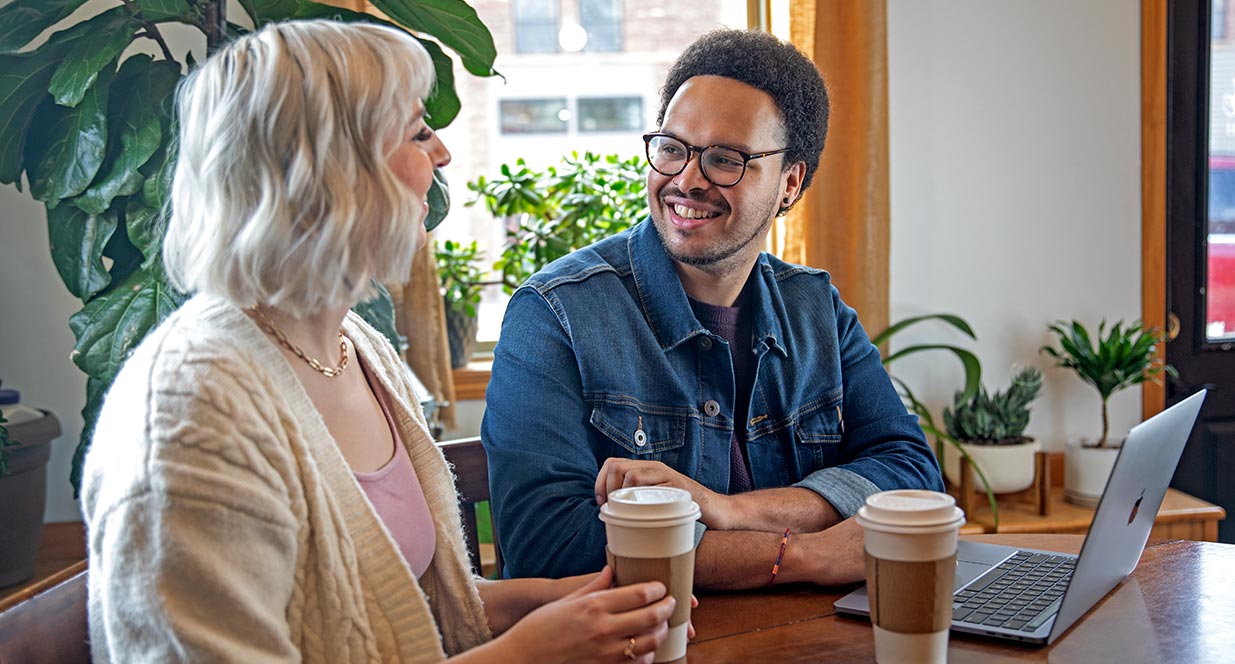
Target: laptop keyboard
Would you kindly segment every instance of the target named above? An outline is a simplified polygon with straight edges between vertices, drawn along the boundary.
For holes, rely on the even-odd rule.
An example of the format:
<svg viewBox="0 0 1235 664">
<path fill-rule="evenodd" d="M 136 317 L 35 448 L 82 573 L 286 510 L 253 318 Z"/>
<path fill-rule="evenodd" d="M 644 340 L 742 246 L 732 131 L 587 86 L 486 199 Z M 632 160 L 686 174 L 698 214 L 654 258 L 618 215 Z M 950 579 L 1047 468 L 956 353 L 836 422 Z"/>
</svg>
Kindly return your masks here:
<svg viewBox="0 0 1235 664">
<path fill-rule="evenodd" d="M 1011 557 L 990 570 L 954 595 L 953 620 L 1032 633 L 1058 611 L 1062 596 L 1071 577 L 1075 562 L 1075 557 L 1023 552 L 1018 552 Z"/>
</svg>

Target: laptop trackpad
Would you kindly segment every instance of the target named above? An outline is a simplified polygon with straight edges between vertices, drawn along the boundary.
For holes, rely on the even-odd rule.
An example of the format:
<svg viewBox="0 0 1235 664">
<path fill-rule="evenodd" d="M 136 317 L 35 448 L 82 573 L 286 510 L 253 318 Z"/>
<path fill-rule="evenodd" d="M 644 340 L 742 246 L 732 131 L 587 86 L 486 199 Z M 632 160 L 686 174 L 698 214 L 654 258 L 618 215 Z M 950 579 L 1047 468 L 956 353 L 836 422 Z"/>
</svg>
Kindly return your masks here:
<svg viewBox="0 0 1235 664">
<path fill-rule="evenodd" d="M 962 561 L 958 561 L 957 564 L 954 582 L 954 591 L 975 579 L 992 568 L 991 565 Z"/>
</svg>

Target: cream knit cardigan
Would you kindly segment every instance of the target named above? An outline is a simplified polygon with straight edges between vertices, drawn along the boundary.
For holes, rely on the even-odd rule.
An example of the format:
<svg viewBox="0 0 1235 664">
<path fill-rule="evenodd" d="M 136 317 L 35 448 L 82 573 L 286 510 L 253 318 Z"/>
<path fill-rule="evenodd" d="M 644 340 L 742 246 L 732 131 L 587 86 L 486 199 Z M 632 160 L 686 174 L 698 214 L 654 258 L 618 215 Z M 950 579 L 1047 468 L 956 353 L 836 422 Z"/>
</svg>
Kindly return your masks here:
<svg viewBox="0 0 1235 664">
<path fill-rule="evenodd" d="M 437 547 L 431 567 L 418 582 L 359 487 L 320 416 L 281 352 L 242 311 L 217 298 L 197 295 L 154 331 L 127 361 L 106 398 L 86 461 L 82 498 L 89 543 L 89 623 L 95 661 L 382 662 L 436 662 L 491 639 L 465 550 L 453 476 L 429 435 L 403 365 L 382 336 L 352 313 L 343 326 L 357 351 L 391 395 L 395 421 L 408 450 L 434 520 Z"/>
</svg>

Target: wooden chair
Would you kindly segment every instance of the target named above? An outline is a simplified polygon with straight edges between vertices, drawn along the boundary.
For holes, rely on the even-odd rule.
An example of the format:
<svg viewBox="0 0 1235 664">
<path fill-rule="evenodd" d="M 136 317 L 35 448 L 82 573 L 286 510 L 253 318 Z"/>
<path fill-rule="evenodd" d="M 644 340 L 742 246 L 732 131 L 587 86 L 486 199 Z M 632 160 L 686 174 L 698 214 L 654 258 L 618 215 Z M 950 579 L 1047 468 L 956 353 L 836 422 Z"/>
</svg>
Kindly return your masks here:
<svg viewBox="0 0 1235 664">
<path fill-rule="evenodd" d="M 78 663 L 91 661 L 87 620 L 87 564 L 84 560 L 0 602 L 0 662 Z"/>
<path fill-rule="evenodd" d="M 454 466 L 454 470 L 457 477 L 467 545 L 475 573 L 483 576 L 481 561 L 477 523 L 476 504 L 490 499 L 487 457 L 479 437 L 472 437 L 454 440 L 441 441 L 437 443 L 449 463 Z M 495 525 L 493 532 L 496 573 L 500 578 L 503 562 Z"/>
</svg>

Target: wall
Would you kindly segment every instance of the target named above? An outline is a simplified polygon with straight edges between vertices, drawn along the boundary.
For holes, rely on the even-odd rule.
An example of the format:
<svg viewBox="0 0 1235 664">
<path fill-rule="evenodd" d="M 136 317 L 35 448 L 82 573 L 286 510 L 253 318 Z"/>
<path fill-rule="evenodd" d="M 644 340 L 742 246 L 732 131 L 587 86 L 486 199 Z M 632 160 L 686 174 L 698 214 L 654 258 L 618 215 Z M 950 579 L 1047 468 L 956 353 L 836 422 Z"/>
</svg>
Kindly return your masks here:
<svg viewBox="0 0 1235 664">
<path fill-rule="evenodd" d="M 982 360 L 986 384 L 1003 389 L 1012 364 L 1050 366 L 1037 349 L 1052 339 L 1045 326 L 1053 320 L 1077 318 L 1086 323 L 1140 316 L 1139 4 L 1134 0 L 988 2 L 984 0 L 889 0 L 888 7 L 892 240 L 890 300 L 893 321 L 909 315 L 947 311 L 966 317 L 980 337 L 975 345 L 944 326 L 903 333 L 892 349 L 914 342 L 959 342 L 974 349 Z M 1036 403 L 1029 431 L 1052 450 L 1061 450 L 1065 441 L 1100 432 L 1099 402 L 1095 392 L 1068 372 L 1047 368 L 1043 397 Z M 951 358 L 907 359 L 895 371 L 938 409 L 961 384 L 962 371 Z M 1112 434 L 1123 435 L 1139 418 L 1139 389 L 1132 389 L 1112 400 Z"/>
</svg>

